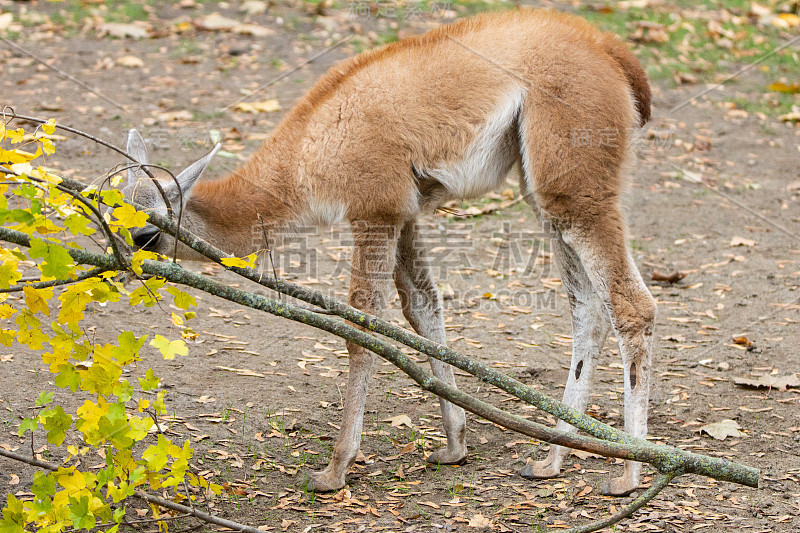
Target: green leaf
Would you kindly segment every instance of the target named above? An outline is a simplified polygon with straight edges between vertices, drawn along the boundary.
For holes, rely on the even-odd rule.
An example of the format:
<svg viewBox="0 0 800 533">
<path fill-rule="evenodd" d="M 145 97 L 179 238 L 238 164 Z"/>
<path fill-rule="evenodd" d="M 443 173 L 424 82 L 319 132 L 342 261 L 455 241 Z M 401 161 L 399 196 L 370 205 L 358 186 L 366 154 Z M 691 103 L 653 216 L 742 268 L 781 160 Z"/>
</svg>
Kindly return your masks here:
<svg viewBox="0 0 800 533">
<path fill-rule="evenodd" d="M 150 344 L 160 350 L 165 359 L 174 359 L 175 355 L 182 355 L 184 356 L 188 354 L 188 348 L 183 340 L 179 339 L 171 341 L 160 335 L 156 335 Z"/>
<path fill-rule="evenodd" d="M 25 533 L 24 525 L 25 523 L 23 502 L 19 500 L 12 494 L 8 494 L 6 506 L 3 510 L 2 517 L 4 518 L 0 522 L 0 533 Z"/>
<path fill-rule="evenodd" d="M 120 205 L 124 202 L 124 197 L 119 189 L 105 189 L 100 193 L 100 197 L 103 203 L 110 206 L 115 206 Z"/>
<path fill-rule="evenodd" d="M 170 286 L 166 289 L 168 293 L 172 294 L 174 297 L 174 303 L 178 308 L 186 310 L 191 306 L 197 307 L 197 303 L 195 298 L 189 294 L 175 287 Z"/>
<path fill-rule="evenodd" d="M 42 281 L 46 281 L 52 279 L 67 279 L 70 273 L 74 271 L 74 264 L 72 258 L 66 249 L 61 246 L 46 242 L 40 239 L 32 239 L 28 254 L 32 258 L 40 258 L 44 260 L 40 267 L 42 274 Z"/>
<path fill-rule="evenodd" d="M 59 446 L 62 444 L 66 436 L 66 430 L 70 428 L 72 424 L 72 418 L 64 412 L 61 406 L 56 406 L 55 408 L 42 412 L 40 415 L 44 429 L 47 430 L 47 441 L 52 444 Z"/>
<path fill-rule="evenodd" d="M 69 506 L 70 518 L 75 529 L 91 529 L 95 527 L 95 518 L 89 509 L 89 495 L 83 495 L 78 499 L 71 497 L 69 499 L 70 504 Z"/>
<path fill-rule="evenodd" d="M 37 407 L 45 405 L 49 403 L 53 400 L 53 394 L 48 391 L 42 391 L 37 399 L 35 404 Z"/>
<path fill-rule="evenodd" d="M 130 417 L 128 422 L 131 429 L 129 430 L 128 435 L 131 438 L 137 441 L 144 439 L 148 435 L 148 430 L 155 424 L 151 418 Z"/>
<path fill-rule="evenodd" d="M 135 391 L 132 386 L 128 380 L 123 379 L 113 387 L 112 393 L 122 402 L 126 402 L 131 399 Z"/>
<path fill-rule="evenodd" d="M 112 347 L 110 351 L 112 356 L 118 361 L 121 366 L 124 366 L 139 360 L 138 353 L 149 335 L 145 335 L 137 338 L 131 331 L 123 331 L 118 337 L 119 347 Z"/>
<path fill-rule="evenodd" d="M 55 486 L 55 479 L 50 475 L 40 471 L 36 471 L 33 476 L 31 492 L 39 498 L 44 499 L 55 494 L 56 493 Z"/>
<path fill-rule="evenodd" d="M 59 373 L 55 379 L 55 385 L 62 388 L 69 388 L 73 393 L 79 388 L 81 379 L 79 374 L 73 365 L 69 364 L 59 366 Z"/>
<path fill-rule="evenodd" d="M 65 225 L 73 235 L 89 235 L 93 234 L 95 230 L 89 226 L 89 218 L 79 213 L 73 213 L 66 217 L 63 221 Z"/>
<path fill-rule="evenodd" d="M 155 389 L 159 386 L 160 380 L 155 374 L 152 368 L 149 368 L 146 373 L 144 378 L 138 378 L 140 386 L 143 391 L 147 391 Z"/>
<path fill-rule="evenodd" d="M 38 427 L 38 415 L 37 417 L 24 419 L 18 428 L 18 433 L 17 431 L 18 436 L 22 437 L 26 431 L 35 431 Z"/>
<path fill-rule="evenodd" d="M 134 306 L 143 303 L 145 307 L 152 307 L 157 301 L 161 299 L 161 295 L 157 292 L 165 283 L 165 279 L 153 277 L 144 282 L 144 286 L 138 288 L 131 292 L 129 296 L 129 305 Z"/>
</svg>

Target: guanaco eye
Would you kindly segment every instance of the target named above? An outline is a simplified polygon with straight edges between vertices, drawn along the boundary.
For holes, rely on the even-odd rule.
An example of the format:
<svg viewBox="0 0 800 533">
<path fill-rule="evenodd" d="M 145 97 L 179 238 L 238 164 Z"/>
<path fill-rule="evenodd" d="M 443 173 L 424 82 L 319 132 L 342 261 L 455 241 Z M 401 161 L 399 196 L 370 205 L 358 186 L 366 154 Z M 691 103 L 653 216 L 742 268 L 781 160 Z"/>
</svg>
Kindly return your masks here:
<svg viewBox="0 0 800 533">
<path fill-rule="evenodd" d="M 161 236 L 161 231 L 156 229 L 150 230 L 146 229 L 133 236 L 133 241 L 136 247 L 149 251 L 153 250 L 157 244 Z"/>
</svg>

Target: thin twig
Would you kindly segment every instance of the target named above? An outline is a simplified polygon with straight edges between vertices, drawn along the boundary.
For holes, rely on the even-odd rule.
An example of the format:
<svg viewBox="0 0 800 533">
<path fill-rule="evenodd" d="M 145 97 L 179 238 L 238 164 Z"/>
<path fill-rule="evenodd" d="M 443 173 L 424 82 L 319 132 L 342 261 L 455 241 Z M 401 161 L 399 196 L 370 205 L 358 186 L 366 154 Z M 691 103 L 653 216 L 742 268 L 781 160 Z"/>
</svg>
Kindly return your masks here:
<svg viewBox="0 0 800 533">
<path fill-rule="evenodd" d="M 630 516 L 660 493 L 676 477 L 677 473 L 666 473 L 660 475 L 654 480 L 649 488 L 627 505 L 614 514 L 604 518 L 588 524 L 567 530 L 566 533 L 590 533 L 613 525 Z"/>
<path fill-rule="evenodd" d="M 214 516 L 204 512 L 187 507 L 159 497 L 148 494 L 141 490 L 134 492 L 136 496 L 150 503 L 154 504 L 198 518 L 206 522 L 246 533 L 263 533 L 259 530 L 249 526 Z M 5 450 L 0 447 L 0 456 L 15 460 L 40 468 L 54 472 L 58 470 L 58 467 L 52 464 Z"/>
<path fill-rule="evenodd" d="M 198 518 L 206 522 L 237 531 L 248 533 L 263 533 L 262 531 L 250 526 L 218 517 L 159 497 L 148 494 L 138 489 L 134 495 L 151 503 Z"/>
<path fill-rule="evenodd" d="M 56 123 L 55 128 L 83 137 L 118 153 L 130 160 L 141 165 L 143 170 L 155 185 L 167 207 L 169 213 L 171 209 L 171 205 L 163 188 L 155 177 L 145 165 L 142 165 L 126 151 L 104 140 L 78 129 Z M 14 118 L 28 121 L 40 124 L 44 124 L 48 121 L 40 118 L 17 114 L 11 106 L 5 106 L 2 111 L 1 116 Z"/>
<path fill-rule="evenodd" d="M 277 285 L 278 281 L 278 277 L 276 268 L 273 259 L 272 253 L 272 249 L 269 242 L 266 230 L 262 216 L 258 212 L 257 216 L 261 226 L 265 247 L 273 272 L 275 284 Z M 281 301 L 282 300 L 280 292 L 276 291 L 278 296 L 278 300 Z"/>
<path fill-rule="evenodd" d="M 27 283 L 23 285 L 15 285 L 5 289 L 0 289 L 0 293 L 10 293 L 23 291 L 25 287 L 29 287 L 37 289 L 41 289 L 73 283 L 94 277 L 108 271 L 108 269 L 101 267 L 97 267 L 82 274 L 73 279 L 65 280 L 52 280 L 43 282 L 31 283 Z"/>
<path fill-rule="evenodd" d="M 36 458 L 29 457 L 10 451 L 0 448 L 0 456 L 2 456 L 40 468 L 51 471 L 57 471 L 59 467 L 50 463 L 36 459 Z"/>
<path fill-rule="evenodd" d="M 195 516 L 190 513 L 185 513 L 180 515 L 155 518 L 147 519 L 143 519 L 131 521 L 126 520 L 124 524 L 131 526 L 136 527 L 143 524 L 156 523 L 171 520 L 175 520 Z M 117 525 L 114 523 L 109 523 L 108 526 Z"/>
</svg>

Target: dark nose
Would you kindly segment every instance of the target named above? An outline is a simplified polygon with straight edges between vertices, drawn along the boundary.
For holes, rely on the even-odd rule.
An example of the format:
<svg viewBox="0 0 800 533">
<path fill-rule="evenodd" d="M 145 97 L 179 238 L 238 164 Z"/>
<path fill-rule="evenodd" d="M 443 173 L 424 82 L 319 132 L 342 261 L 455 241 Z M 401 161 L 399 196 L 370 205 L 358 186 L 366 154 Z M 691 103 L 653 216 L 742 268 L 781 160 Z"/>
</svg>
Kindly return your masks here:
<svg viewBox="0 0 800 533">
<path fill-rule="evenodd" d="M 161 236 L 161 232 L 158 230 L 153 230 L 151 231 L 145 230 L 133 236 L 133 241 L 136 247 L 148 251 L 154 250 Z"/>
</svg>

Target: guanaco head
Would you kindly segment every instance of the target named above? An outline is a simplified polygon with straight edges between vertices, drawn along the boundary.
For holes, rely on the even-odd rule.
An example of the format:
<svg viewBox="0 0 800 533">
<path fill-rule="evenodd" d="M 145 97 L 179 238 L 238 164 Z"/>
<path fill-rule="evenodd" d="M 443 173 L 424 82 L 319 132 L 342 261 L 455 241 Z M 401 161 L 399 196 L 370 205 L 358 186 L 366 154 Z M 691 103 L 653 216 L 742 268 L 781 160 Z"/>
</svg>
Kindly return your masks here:
<svg viewBox="0 0 800 533">
<path fill-rule="evenodd" d="M 181 213 L 181 226 L 191 231 L 193 225 L 198 221 L 193 221 L 185 209 L 191 194 L 192 188 L 220 147 L 218 143 L 208 154 L 192 164 L 177 175 L 175 179 L 159 180 L 161 186 L 176 218 Z M 161 192 L 141 167 L 129 168 L 127 182 L 122 191 L 128 201 L 134 202 L 143 207 L 146 212 L 154 212 L 167 217 L 168 210 Z M 174 248 L 174 241 L 172 237 L 163 233 L 158 227 L 148 223 L 142 228 L 133 228 L 130 233 L 137 248 L 171 255 Z M 148 165 L 148 156 L 144 141 L 136 129 L 131 129 L 128 136 L 127 151 L 141 165 Z"/>
</svg>

